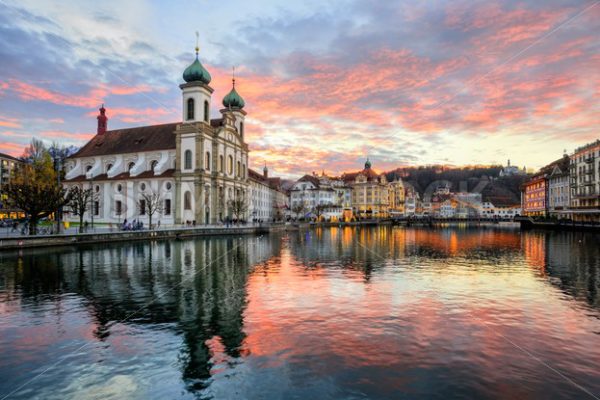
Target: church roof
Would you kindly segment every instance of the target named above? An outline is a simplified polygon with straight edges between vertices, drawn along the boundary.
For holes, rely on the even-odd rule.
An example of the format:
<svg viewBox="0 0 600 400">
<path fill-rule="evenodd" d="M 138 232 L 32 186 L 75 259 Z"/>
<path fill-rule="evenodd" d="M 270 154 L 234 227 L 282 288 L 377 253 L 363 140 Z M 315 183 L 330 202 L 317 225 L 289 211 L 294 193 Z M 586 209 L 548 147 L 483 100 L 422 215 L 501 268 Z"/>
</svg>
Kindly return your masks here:
<svg viewBox="0 0 600 400">
<path fill-rule="evenodd" d="M 168 124 L 156 125 L 122 129 L 109 131 L 95 136 L 77 152 L 68 158 L 88 157 L 139 152 L 173 149 L 177 148 L 174 133 L 178 123 L 170 123 Z"/>
</svg>

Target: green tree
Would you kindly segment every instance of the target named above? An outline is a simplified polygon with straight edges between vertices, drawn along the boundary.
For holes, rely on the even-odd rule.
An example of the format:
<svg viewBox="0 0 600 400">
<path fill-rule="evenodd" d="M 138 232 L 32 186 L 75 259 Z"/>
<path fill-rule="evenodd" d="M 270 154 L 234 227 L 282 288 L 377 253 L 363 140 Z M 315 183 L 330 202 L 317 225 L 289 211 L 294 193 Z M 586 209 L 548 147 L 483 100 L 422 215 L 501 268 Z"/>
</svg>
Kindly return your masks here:
<svg viewBox="0 0 600 400">
<path fill-rule="evenodd" d="M 29 235 L 37 235 L 37 225 L 39 220 L 52 214 L 70 201 L 66 190 L 58 183 L 57 174 L 54 168 L 53 160 L 41 141 L 34 139 L 26 149 L 22 159 L 26 162 L 14 170 L 10 183 L 5 189 L 5 193 L 11 206 L 22 210 L 29 217 Z"/>
</svg>

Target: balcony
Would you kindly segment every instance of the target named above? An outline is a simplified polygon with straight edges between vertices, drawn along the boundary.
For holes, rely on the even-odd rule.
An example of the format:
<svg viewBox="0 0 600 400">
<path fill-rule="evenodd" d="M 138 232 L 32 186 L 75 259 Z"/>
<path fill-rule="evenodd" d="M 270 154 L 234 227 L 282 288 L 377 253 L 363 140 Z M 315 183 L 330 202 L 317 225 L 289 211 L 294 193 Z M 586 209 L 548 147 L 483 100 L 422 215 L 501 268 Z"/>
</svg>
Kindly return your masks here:
<svg viewBox="0 0 600 400">
<path fill-rule="evenodd" d="M 584 159 L 584 162 L 590 164 L 588 163 L 593 163 L 595 161 L 595 157 L 593 156 L 589 156 Z"/>
</svg>

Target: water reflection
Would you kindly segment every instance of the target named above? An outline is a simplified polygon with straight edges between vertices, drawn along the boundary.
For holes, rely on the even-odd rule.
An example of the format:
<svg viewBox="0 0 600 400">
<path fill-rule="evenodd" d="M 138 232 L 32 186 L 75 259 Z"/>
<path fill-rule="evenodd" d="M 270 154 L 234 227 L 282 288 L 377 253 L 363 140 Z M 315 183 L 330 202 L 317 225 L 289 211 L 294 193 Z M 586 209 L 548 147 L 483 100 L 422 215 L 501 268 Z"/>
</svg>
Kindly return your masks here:
<svg viewBox="0 0 600 400">
<path fill-rule="evenodd" d="M 0 377 L 0 394 L 6 394 L 57 359 L 68 355 L 60 365 L 26 387 L 14 398 L 108 398 L 118 386 L 117 398 L 396 398 L 400 396 L 438 398 L 569 398 L 582 392 L 503 339 L 506 335 L 590 390 L 600 391 L 600 375 L 595 368 L 600 360 L 599 340 L 598 299 L 600 248 L 597 234 L 525 232 L 490 227 L 434 230 L 423 228 L 344 228 L 313 230 L 259 238 L 219 238 L 168 242 L 136 243 L 0 255 Z M 86 350 L 69 355 L 82 344 L 90 344 Z"/>
</svg>

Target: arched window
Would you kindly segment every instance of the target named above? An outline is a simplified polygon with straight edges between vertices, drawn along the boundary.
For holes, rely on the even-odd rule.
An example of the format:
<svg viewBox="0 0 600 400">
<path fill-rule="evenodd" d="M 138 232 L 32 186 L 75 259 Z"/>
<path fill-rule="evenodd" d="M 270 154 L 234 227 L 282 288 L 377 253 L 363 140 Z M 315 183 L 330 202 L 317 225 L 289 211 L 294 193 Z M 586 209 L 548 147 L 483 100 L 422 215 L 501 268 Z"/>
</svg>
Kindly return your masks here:
<svg viewBox="0 0 600 400">
<path fill-rule="evenodd" d="M 205 122 L 209 122 L 209 103 L 210 102 L 206 101 L 204 103 L 204 120 Z"/>
<path fill-rule="evenodd" d="M 191 210 L 191 193 L 190 191 L 186 191 L 184 195 L 184 209 L 187 210 Z"/>
<path fill-rule="evenodd" d="M 219 172 L 223 173 L 224 171 L 224 159 L 223 155 L 220 155 L 219 158 Z"/>
<path fill-rule="evenodd" d="M 244 123 L 242 122 L 240 122 L 240 132 L 239 132 L 241 137 L 243 138 L 244 132 Z"/>
<path fill-rule="evenodd" d="M 154 161 L 151 161 L 150 168 L 153 172 L 156 167 L 158 163 L 158 161 L 157 160 L 152 160 Z"/>
<path fill-rule="evenodd" d="M 187 101 L 187 120 L 193 120 L 194 118 L 194 107 L 195 103 L 193 98 L 189 98 Z"/>
<path fill-rule="evenodd" d="M 211 157 L 210 152 L 206 152 L 205 159 L 205 168 L 206 170 L 210 170 L 210 159 Z"/>
<path fill-rule="evenodd" d="M 192 169 L 192 154 L 191 150 L 186 150 L 184 154 L 184 169 Z"/>
<path fill-rule="evenodd" d="M 231 175 L 233 174 L 233 158 L 230 154 L 230 156 L 228 156 L 228 174 Z"/>
<path fill-rule="evenodd" d="M 130 162 L 128 165 L 128 172 L 131 172 L 132 168 L 136 165 L 135 164 L 134 162 Z"/>
</svg>

